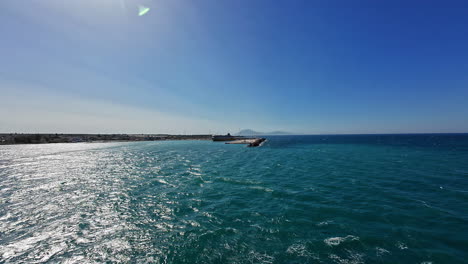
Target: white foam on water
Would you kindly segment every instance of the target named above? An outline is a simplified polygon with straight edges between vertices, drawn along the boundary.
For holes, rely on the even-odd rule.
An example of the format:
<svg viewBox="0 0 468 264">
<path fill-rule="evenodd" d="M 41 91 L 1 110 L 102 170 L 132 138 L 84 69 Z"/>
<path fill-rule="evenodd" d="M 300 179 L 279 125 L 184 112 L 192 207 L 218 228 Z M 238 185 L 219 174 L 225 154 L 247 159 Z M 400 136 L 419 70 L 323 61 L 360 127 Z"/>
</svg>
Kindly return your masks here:
<svg viewBox="0 0 468 264">
<path fill-rule="evenodd" d="M 164 184 L 170 184 L 168 182 L 162 179 L 156 179 L 157 182 Z"/>
<path fill-rule="evenodd" d="M 378 247 L 374 248 L 376 249 L 376 255 L 380 257 L 387 254 L 390 254 L 390 251 L 383 248 Z"/>
<path fill-rule="evenodd" d="M 249 263 L 263 263 L 267 264 L 274 263 L 275 258 L 265 253 L 261 253 L 253 251 L 250 251 L 248 255 Z"/>
<path fill-rule="evenodd" d="M 201 168 L 199 167 L 191 166 L 190 169 L 198 172 L 201 172 Z"/>
<path fill-rule="evenodd" d="M 295 255 L 301 257 L 312 258 L 318 260 L 319 260 L 319 257 L 315 254 L 307 250 L 307 248 L 305 244 L 299 244 L 301 243 L 297 244 L 293 244 L 288 247 L 286 251 L 286 253 L 293 255 Z"/>
<path fill-rule="evenodd" d="M 331 224 L 329 223 L 333 223 L 333 220 L 325 220 L 327 221 L 323 221 L 316 224 L 318 226 L 325 226 Z"/>
<path fill-rule="evenodd" d="M 156 181 L 162 184 L 168 185 L 172 187 L 175 187 L 175 185 L 169 183 L 165 180 L 163 179 L 156 179 Z"/>
<path fill-rule="evenodd" d="M 359 237 L 354 236 L 350 235 L 349 235 L 345 237 L 334 237 L 328 238 L 324 240 L 325 244 L 326 244 L 329 246 L 337 246 L 342 243 L 345 242 L 359 240 Z"/>
<path fill-rule="evenodd" d="M 402 250 L 408 249 L 408 246 L 405 244 L 401 242 L 399 242 L 396 244 L 397 248 L 398 248 Z"/>
<path fill-rule="evenodd" d="M 349 252 L 349 258 L 342 258 L 335 254 L 330 254 L 329 257 L 331 259 L 336 263 L 347 264 L 360 264 L 365 263 L 363 260 L 363 254 L 356 253 L 352 252 Z"/>
<path fill-rule="evenodd" d="M 197 176 L 201 176 L 203 174 L 198 172 L 193 171 L 189 171 L 189 174 Z"/>
</svg>

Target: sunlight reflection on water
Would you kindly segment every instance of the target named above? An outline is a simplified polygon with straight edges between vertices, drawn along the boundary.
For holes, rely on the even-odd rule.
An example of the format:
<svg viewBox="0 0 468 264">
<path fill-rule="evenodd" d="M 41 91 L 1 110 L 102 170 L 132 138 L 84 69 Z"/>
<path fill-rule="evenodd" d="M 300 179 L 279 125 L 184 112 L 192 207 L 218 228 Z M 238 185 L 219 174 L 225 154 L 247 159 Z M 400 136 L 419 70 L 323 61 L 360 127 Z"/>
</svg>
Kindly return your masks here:
<svg viewBox="0 0 468 264">
<path fill-rule="evenodd" d="M 161 142 L 29 145 L 0 147 L 0 262 L 12 263 L 25 262 L 34 263 L 55 262 L 78 263 L 103 262 L 176 263 L 253 263 L 318 262 L 356 263 L 405 260 L 416 262 L 439 260 L 460 260 L 462 237 L 456 231 L 467 219 L 464 211 L 457 210 L 450 201 L 460 204 L 467 203 L 463 193 L 452 191 L 464 187 L 463 172 L 468 170 L 460 161 L 466 153 L 443 155 L 438 152 L 397 147 L 336 144 L 297 144 L 282 146 L 280 141 L 269 140 L 265 146 L 257 149 L 206 142 Z M 445 253 L 438 252 L 440 240 L 450 240 L 452 247 Z M 437 192 L 444 192 L 445 201 L 434 195 L 434 187 Z M 438 232 L 450 232 L 451 236 L 432 237 Z M 434 158 L 448 157 L 444 163 L 433 163 Z M 440 176 L 434 171 L 445 171 Z"/>
</svg>

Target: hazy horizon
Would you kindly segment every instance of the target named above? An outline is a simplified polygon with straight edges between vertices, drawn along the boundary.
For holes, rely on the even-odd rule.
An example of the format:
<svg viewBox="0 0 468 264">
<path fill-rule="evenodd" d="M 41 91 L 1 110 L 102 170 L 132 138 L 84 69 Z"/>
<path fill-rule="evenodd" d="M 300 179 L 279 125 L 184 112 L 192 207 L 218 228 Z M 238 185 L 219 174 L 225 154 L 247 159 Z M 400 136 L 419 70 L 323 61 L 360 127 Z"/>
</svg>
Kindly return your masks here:
<svg viewBox="0 0 468 264">
<path fill-rule="evenodd" d="M 422 5 L 401 2 L 381 3 L 366 1 L 355 4 L 342 1 L 276 1 L 221 1 L 205 0 L 190 2 L 180 0 L 162 1 L 138 0 L 72 0 L 65 3 L 59 0 L 25 1 L 6 0 L 0 3 L 0 32 L 2 39 L 0 46 L 0 114 L 0 133 L 42 133 L 215 134 L 236 133 L 245 127 L 264 132 L 280 130 L 298 134 L 379 134 L 424 133 L 468 133 L 468 48 L 467 3 L 426 3 Z"/>
<path fill-rule="evenodd" d="M 80 134 L 87 135 L 128 135 L 181 135 L 179 136 L 188 135 L 213 135 L 217 134 L 222 135 L 229 133 L 233 135 L 237 135 L 237 132 L 217 133 L 192 133 L 188 132 L 184 133 L 176 133 L 172 134 L 168 133 L 159 133 L 155 132 L 143 133 L 127 133 L 123 132 L 105 133 L 82 133 L 78 132 L 72 133 L 50 132 L 0 132 L 0 134 L 23 134 L 27 135 L 40 134 L 49 135 L 49 134 L 80 135 Z M 333 135 L 342 136 L 365 135 L 421 135 L 447 135 L 454 134 L 452 135 L 461 134 L 468 134 L 468 132 L 442 132 L 436 133 L 429 132 L 425 133 L 413 132 L 409 132 L 407 133 L 370 133 L 364 134 L 354 133 L 344 133 L 338 134 L 328 133 L 306 134 L 292 133 L 274 134 L 270 133 L 252 134 L 250 135 L 279 136 L 321 136 L 319 135 L 328 136 L 335 136 Z"/>
</svg>

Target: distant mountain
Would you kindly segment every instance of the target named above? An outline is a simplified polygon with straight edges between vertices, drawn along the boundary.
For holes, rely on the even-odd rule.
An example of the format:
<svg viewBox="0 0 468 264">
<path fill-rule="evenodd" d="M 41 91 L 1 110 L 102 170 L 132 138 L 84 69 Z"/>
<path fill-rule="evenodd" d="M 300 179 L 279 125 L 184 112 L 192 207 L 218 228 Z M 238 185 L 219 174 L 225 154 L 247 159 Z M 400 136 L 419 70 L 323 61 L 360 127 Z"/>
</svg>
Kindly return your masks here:
<svg viewBox="0 0 468 264">
<path fill-rule="evenodd" d="M 237 133 L 237 135 L 244 136 L 261 135 L 287 135 L 292 134 L 287 132 L 281 131 L 263 132 L 261 132 L 255 131 L 251 129 L 244 129 Z"/>
</svg>

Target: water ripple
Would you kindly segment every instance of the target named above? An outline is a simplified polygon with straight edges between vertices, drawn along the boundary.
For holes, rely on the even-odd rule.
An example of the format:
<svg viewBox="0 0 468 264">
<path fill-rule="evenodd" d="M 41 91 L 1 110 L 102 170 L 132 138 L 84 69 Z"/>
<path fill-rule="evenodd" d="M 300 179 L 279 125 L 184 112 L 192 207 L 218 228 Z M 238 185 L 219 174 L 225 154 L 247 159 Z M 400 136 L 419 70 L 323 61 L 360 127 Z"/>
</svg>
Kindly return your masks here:
<svg viewBox="0 0 468 264">
<path fill-rule="evenodd" d="M 153 142 L 94 144 L 64 144 L 0 146 L 0 263 L 114 263 L 384 263 L 407 262 L 461 263 L 467 257 L 464 247 L 468 241 L 466 237 L 468 198 L 463 192 L 468 186 L 466 177 L 468 155 L 464 152 L 450 152 L 428 148 L 372 144 L 335 144 L 329 140 L 311 143 L 300 137 L 296 139 L 271 139 L 262 148 L 253 149 L 240 146 L 197 141 Z"/>
</svg>

